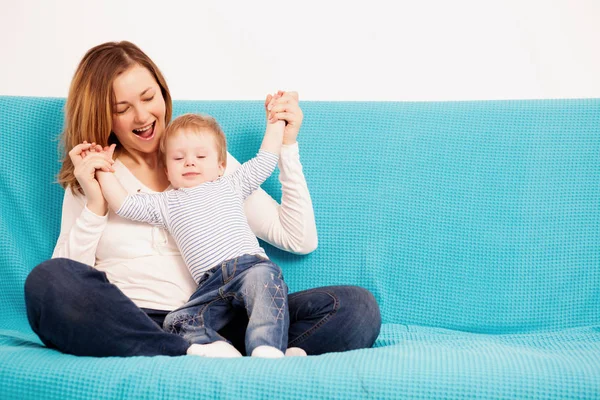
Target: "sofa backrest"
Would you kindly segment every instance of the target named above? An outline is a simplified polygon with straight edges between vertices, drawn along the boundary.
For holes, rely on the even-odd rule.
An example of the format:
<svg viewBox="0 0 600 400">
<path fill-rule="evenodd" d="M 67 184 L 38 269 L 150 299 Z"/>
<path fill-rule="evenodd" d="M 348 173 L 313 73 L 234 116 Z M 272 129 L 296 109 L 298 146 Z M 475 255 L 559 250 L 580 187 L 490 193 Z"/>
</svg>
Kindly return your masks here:
<svg viewBox="0 0 600 400">
<path fill-rule="evenodd" d="M 478 332 L 509 333 L 600 324 L 600 99 L 579 100 L 484 101 L 474 102 L 302 102 L 305 119 L 299 138 L 302 161 L 315 208 L 320 247 L 309 256 L 296 256 L 265 246 L 270 256 L 283 267 L 285 278 L 292 291 L 323 285 L 352 284 L 369 288 L 380 302 L 384 323 L 427 325 Z M 62 190 L 54 181 L 60 165 L 57 136 L 62 130 L 64 99 L 0 97 L 0 328 L 26 329 L 22 285 L 29 270 L 50 256 L 60 228 Z M 174 116 L 187 112 L 203 112 L 215 116 L 226 132 L 230 152 L 242 162 L 257 153 L 265 126 L 261 101 L 175 101 Z M 276 173 L 262 186 L 277 199 L 281 196 Z"/>
</svg>

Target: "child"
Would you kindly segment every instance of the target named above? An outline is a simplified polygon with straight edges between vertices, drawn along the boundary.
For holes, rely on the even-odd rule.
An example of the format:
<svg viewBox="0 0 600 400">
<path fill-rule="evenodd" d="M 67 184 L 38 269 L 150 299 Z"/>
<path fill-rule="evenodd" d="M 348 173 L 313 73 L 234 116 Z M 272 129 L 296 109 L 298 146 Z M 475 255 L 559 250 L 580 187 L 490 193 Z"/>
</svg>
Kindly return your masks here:
<svg viewBox="0 0 600 400">
<path fill-rule="evenodd" d="M 240 357 L 240 353 L 217 332 L 229 322 L 235 310 L 245 309 L 249 317 L 245 341 L 246 353 L 252 356 L 272 358 L 283 357 L 287 346 L 289 321 L 287 291 L 280 268 L 269 260 L 248 225 L 243 209 L 243 201 L 270 176 L 277 164 L 283 137 L 284 121 L 269 122 L 258 154 L 230 175 L 224 176 L 227 155 L 225 135 L 213 117 L 187 114 L 177 118 L 168 126 L 160 140 L 160 148 L 163 164 L 173 189 L 158 193 L 140 193 L 129 195 L 112 173 L 98 170 L 96 175 L 109 206 L 121 217 L 152 224 L 167 230 L 172 234 L 194 279 L 198 284 L 198 289 L 184 306 L 168 314 L 163 325 L 167 331 L 180 334 L 193 344 L 188 353 L 212 357 Z M 291 353 L 298 355 L 301 349 L 293 349 Z"/>
</svg>

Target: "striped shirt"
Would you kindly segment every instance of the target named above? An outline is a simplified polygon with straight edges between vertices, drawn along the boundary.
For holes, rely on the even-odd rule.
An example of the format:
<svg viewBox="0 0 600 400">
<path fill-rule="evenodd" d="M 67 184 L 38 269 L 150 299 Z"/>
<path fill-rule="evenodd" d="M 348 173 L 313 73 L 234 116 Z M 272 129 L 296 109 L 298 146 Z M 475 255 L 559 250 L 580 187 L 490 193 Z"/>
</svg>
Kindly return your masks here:
<svg viewBox="0 0 600 400">
<path fill-rule="evenodd" d="M 243 201 L 273 173 L 278 161 L 278 156 L 261 149 L 257 156 L 246 162 L 234 173 L 211 182 L 207 182 L 192 188 L 181 188 L 158 193 L 140 193 L 128 195 L 116 214 L 124 218 L 147 223 L 158 226 L 169 231 L 175 240 L 194 280 L 198 282 L 203 273 L 223 261 L 238 257 L 245 254 L 257 254 L 266 255 L 249 227 L 243 208 Z"/>
</svg>

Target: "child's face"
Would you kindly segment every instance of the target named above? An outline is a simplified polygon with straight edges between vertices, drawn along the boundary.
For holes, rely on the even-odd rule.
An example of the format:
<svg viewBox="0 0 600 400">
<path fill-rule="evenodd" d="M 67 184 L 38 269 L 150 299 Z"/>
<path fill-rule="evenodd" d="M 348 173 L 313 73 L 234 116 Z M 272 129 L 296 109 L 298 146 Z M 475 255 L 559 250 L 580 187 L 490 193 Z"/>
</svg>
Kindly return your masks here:
<svg viewBox="0 0 600 400">
<path fill-rule="evenodd" d="M 166 166 L 168 178 L 174 189 L 194 187 L 203 183 L 216 180 L 223 175 L 225 168 L 224 162 L 219 162 L 218 157 L 218 151 L 214 136 L 211 131 L 202 131 L 198 132 L 184 129 L 177 132 L 167 140 L 166 147 Z"/>
</svg>

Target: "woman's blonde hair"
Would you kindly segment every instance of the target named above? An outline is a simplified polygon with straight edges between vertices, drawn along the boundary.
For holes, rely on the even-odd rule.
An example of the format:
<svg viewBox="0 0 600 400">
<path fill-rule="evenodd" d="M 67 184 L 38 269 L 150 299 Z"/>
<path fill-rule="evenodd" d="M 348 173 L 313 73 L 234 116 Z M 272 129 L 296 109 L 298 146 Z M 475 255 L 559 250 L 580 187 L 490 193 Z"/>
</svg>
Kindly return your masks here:
<svg viewBox="0 0 600 400">
<path fill-rule="evenodd" d="M 181 130 L 186 129 L 199 134 L 208 132 L 214 136 L 218 154 L 218 161 L 223 163 L 226 167 L 227 161 L 227 147 L 225 134 L 215 118 L 209 115 L 188 113 L 177 117 L 168 125 L 160 139 L 159 144 L 159 157 L 161 157 L 163 165 L 166 166 L 166 157 L 167 143 L 168 139 L 176 134 Z"/>
<path fill-rule="evenodd" d="M 72 80 L 66 104 L 65 115 L 65 127 L 61 137 L 61 144 L 64 151 L 62 161 L 62 166 L 58 176 L 58 182 L 64 187 L 70 186 L 75 195 L 77 191 L 82 193 L 81 188 L 74 175 L 74 167 L 68 153 L 73 147 L 85 141 L 106 146 L 116 142 L 118 150 L 121 146 L 117 138 L 112 131 L 113 104 L 114 100 L 113 83 L 116 77 L 133 66 L 138 65 L 147 69 L 153 76 L 160 87 L 166 105 L 165 120 L 165 125 L 169 123 L 172 113 L 172 99 L 166 82 L 161 72 L 151 59 L 140 49 L 135 45 L 127 41 L 108 42 L 94 47 L 87 52 L 81 61 Z"/>
</svg>

